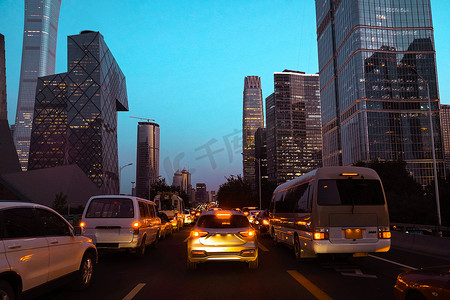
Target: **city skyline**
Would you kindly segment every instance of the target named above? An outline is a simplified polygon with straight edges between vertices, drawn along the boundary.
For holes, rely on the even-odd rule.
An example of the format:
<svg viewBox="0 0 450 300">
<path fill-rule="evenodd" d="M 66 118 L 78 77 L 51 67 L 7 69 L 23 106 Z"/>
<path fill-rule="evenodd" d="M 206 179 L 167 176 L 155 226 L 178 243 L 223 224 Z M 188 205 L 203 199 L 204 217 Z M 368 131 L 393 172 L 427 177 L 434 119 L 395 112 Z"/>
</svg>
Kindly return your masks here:
<svg viewBox="0 0 450 300">
<path fill-rule="evenodd" d="M 87 2 L 81 2 L 71 8 L 66 2 L 62 2 L 58 38 L 56 73 L 60 73 L 64 68 L 67 52 L 63 41 L 66 36 L 76 34 L 85 29 L 99 31 L 107 38 L 109 46 L 127 78 L 130 112 L 119 115 L 119 166 L 136 161 L 136 121 L 128 117 L 133 116 L 155 119 L 161 126 L 161 174 L 168 182 L 175 171 L 184 167 L 191 170 L 193 183 L 204 182 L 215 191 L 229 174 L 242 174 L 242 145 L 236 146 L 235 141 L 241 139 L 242 105 L 242 78 L 248 75 L 261 76 L 264 99 L 273 92 L 273 73 L 286 68 L 311 73 L 318 72 L 314 1 L 302 1 L 298 3 L 292 1 L 245 3 L 234 1 L 224 4 L 197 1 L 172 5 L 159 2 L 148 4 L 124 3 L 107 6 L 105 1 L 89 2 L 90 11 L 81 10 Z M 8 118 L 12 124 L 14 120 L 19 78 L 21 45 L 23 22 L 23 4 L 5 0 L 5 18 L 0 23 L 6 42 L 8 105 Z M 450 39 L 445 33 L 449 8 L 445 1 L 432 1 L 432 8 L 441 103 L 450 103 L 450 91 L 443 83 L 450 79 L 446 69 L 449 59 L 444 55 Z M 122 170 L 124 192 L 130 193 L 135 171 L 133 166 Z M 207 156 L 206 149 L 208 145 L 215 154 L 212 160 Z M 81 22 L 77 17 L 81 13 L 84 17 Z M 110 17 L 119 14 L 120 18 Z"/>
</svg>

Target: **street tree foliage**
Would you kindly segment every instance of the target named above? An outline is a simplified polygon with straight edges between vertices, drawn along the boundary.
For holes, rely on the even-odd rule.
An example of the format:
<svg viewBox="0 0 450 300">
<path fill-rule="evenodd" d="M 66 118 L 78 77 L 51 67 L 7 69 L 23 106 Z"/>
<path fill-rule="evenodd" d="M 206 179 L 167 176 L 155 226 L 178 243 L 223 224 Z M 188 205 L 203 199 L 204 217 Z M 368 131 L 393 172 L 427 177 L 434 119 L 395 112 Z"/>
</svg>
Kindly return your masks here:
<svg viewBox="0 0 450 300">
<path fill-rule="evenodd" d="M 55 198 L 52 207 L 54 210 L 61 214 L 63 214 L 67 213 L 67 195 L 66 195 L 62 192 L 61 192 L 57 194 L 56 193 Z"/>
<path fill-rule="evenodd" d="M 256 197 L 252 193 L 251 186 L 239 175 L 230 175 L 229 177 L 225 177 L 226 182 L 220 185 L 217 195 L 217 199 L 221 207 L 227 209 L 238 208 L 249 206 L 258 206 Z"/>
<path fill-rule="evenodd" d="M 170 193 L 175 194 L 175 193 L 182 198 L 184 202 L 186 207 L 190 207 L 191 206 L 189 200 L 190 200 L 188 195 L 178 187 L 170 186 L 166 184 L 165 178 L 160 178 L 151 185 L 150 192 L 150 200 L 154 201 L 153 200 L 156 195 L 158 195 L 158 193 L 163 194 L 167 193 L 168 194 Z"/>
<path fill-rule="evenodd" d="M 419 184 L 414 179 L 407 169 L 404 161 L 375 161 L 366 162 L 358 162 L 354 164 L 355 166 L 366 167 L 374 169 L 380 177 L 383 184 L 389 211 L 390 219 L 391 222 L 419 224 L 437 224 L 436 208 L 434 198 L 434 194 L 430 198 L 430 193 Z"/>
</svg>

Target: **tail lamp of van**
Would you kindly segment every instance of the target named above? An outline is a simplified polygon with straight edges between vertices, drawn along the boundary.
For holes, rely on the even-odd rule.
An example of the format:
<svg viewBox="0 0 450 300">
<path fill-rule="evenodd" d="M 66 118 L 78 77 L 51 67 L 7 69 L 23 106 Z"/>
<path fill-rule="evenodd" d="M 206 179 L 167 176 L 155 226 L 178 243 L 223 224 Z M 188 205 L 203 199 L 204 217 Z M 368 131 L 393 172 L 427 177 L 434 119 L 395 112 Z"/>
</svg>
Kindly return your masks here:
<svg viewBox="0 0 450 300">
<path fill-rule="evenodd" d="M 391 233 L 389 227 L 379 227 L 378 230 L 378 234 L 380 239 L 390 239 L 391 237 Z"/>
<path fill-rule="evenodd" d="M 136 221 L 135 222 L 134 221 L 132 225 L 133 229 L 133 233 L 134 235 L 138 235 L 139 233 L 140 223 Z"/>
</svg>

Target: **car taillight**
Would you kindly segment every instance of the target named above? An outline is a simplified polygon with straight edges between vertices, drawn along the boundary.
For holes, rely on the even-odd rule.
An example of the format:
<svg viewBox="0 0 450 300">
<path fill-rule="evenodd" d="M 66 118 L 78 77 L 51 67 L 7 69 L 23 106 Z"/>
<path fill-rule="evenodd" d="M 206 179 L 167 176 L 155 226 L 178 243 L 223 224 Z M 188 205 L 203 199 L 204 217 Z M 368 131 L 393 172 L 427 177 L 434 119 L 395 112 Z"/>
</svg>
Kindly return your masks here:
<svg viewBox="0 0 450 300">
<path fill-rule="evenodd" d="M 253 230 L 249 230 L 245 231 L 239 232 L 240 235 L 244 237 L 250 237 L 255 236 L 255 231 Z"/>
<path fill-rule="evenodd" d="M 199 237 L 203 237 L 207 235 L 209 233 L 207 232 L 199 231 L 193 230 L 195 231 L 191 231 L 191 236 L 194 237 L 198 238 Z"/>
<path fill-rule="evenodd" d="M 139 233 L 139 231 L 140 223 L 136 221 L 137 222 L 133 222 L 132 226 L 133 228 L 133 233 L 134 235 L 138 235 Z"/>
<path fill-rule="evenodd" d="M 327 232 L 315 232 L 314 235 L 314 239 L 317 240 L 322 240 L 329 239 L 329 236 Z"/>
<path fill-rule="evenodd" d="M 80 222 L 79 225 L 80 227 L 84 228 L 86 225 L 86 223 L 84 222 Z"/>
<path fill-rule="evenodd" d="M 267 219 L 263 219 L 263 223 L 262 221 L 263 225 L 269 225 L 269 221 Z"/>
</svg>

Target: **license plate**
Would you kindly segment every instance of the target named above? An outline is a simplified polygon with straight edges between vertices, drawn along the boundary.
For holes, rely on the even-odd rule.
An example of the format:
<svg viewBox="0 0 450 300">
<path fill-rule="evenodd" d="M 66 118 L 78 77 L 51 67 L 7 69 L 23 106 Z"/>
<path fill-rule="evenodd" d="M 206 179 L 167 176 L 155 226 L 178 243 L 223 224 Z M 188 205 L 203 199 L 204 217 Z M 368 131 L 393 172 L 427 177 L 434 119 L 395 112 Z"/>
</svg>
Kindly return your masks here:
<svg viewBox="0 0 450 300">
<path fill-rule="evenodd" d="M 362 239 L 362 230 L 360 229 L 346 229 L 344 230 L 345 234 L 345 238 L 348 239 Z"/>
</svg>

